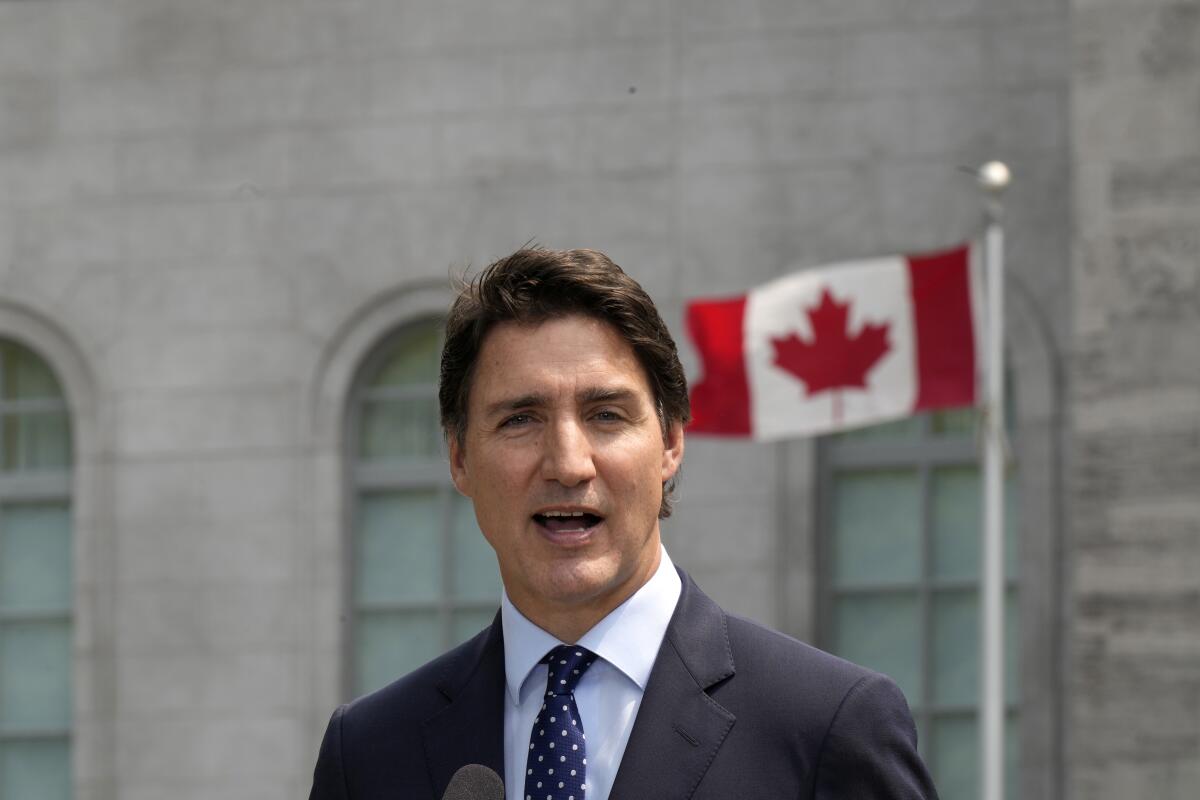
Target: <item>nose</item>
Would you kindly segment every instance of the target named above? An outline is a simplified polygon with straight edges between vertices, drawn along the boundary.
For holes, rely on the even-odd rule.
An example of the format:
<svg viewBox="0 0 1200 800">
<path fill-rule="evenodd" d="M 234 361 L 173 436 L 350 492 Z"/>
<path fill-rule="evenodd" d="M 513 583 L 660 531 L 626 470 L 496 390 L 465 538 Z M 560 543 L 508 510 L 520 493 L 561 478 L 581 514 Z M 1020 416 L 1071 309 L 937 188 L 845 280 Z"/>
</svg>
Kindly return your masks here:
<svg viewBox="0 0 1200 800">
<path fill-rule="evenodd" d="M 572 487 L 591 480 L 595 477 L 596 473 L 592 450 L 592 444 L 586 432 L 576 420 L 564 420 L 547 426 L 543 438 L 543 448 L 541 468 L 543 479 L 555 481 L 567 487 Z"/>
</svg>

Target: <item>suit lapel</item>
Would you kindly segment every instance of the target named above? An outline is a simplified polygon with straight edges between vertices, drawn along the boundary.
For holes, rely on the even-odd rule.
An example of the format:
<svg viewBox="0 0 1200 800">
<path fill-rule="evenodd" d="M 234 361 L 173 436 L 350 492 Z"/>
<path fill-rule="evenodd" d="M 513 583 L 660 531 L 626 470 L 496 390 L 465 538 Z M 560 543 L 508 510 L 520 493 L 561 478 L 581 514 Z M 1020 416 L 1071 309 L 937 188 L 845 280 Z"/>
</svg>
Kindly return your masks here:
<svg viewBox="0 0 1200 800">
<path fill-rule="evenodd" d="M 466 764 L 481 764 L 494 770 L 503 778 L 503 741 L 504 665 L 502 627 L 498 613 L 491 628 L 479 637 L 477 647 L 467 649 L 462 659 L 449 666 L 438 687 L 450 704 L 425 722 L 423 729 L 426 756 L 436 797 L 441 797 L 454 773 Z"/>
<path fill-rule="evenodd" d="M 686 799 L 693 793 L 735 722 L 735 716 L 709 697 L 706 690 L 735 674 L 723 610 L 699 590 L 687 575 L 681 572 L 683 587 L 680 599 L 652 670 L 635 723 L 610 794 L 610 800 L 639 800 L 645 797 Z"/>
</svg>

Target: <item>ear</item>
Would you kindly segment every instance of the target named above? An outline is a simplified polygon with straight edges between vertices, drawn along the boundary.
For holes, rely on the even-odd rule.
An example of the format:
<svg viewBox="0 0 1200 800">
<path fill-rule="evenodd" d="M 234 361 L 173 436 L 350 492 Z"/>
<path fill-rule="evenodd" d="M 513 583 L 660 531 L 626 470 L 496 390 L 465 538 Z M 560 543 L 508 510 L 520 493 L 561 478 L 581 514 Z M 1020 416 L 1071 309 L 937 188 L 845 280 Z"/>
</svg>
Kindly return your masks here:
<svg viewBox="0 0 1200 800">
<path fill-rule="evenodd" d="M 670 424 L 664 438 L 664 447 L 662 467 L 662 481 L 665 483 L 674 477 L 682 462 L 684 451 L 684 432 L 682 423 L 675 421 Z"/>
<path fill-rule="evenodd" d="M 461 495 L 470 498 L 471 494 L 469 474 L 466 462 L 465 448 L 460 443 L 459 436 L 452 431 L 448 437 L 448 448 L 450 471 L 453 483 Z"/>
</svg>

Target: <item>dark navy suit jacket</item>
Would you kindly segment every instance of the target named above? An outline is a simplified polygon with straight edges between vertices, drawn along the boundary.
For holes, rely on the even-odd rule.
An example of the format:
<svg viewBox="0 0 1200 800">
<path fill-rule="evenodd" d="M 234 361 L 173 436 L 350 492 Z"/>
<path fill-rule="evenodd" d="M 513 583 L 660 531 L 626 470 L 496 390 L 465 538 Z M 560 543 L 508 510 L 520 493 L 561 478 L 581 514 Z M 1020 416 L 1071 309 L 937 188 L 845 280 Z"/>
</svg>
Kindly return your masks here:
<svg viewBox="0 0 1200 800">
<path fill-rule="evenodd" d="M 892 680 L 723 611 L 682 572 L 683 590 L 655 663 L 610 795 L 611 800 L 734 800 L 740 798 L 847 800 L 913 800 L 937 798 L 929 775 L 917 752 L 915 729 L 905 699 Z M 456 770 L 466 764 L 484 764 L 503 776 L 504 652 L 499 616 L 492 626 L 462 645 L 386 687 L 339 708 L 330 720 L 316 765 L 310 800 L 439 800 Z"/>
</svg>

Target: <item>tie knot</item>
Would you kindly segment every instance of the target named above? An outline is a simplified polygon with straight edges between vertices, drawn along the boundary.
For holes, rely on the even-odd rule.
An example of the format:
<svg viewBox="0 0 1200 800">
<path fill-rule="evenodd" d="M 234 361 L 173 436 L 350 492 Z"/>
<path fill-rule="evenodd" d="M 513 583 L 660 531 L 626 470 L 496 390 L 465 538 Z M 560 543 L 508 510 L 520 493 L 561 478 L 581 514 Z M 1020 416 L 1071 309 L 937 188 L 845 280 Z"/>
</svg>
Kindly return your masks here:
<svg viewBox="0 0 1200 800">
<path fill-rule="evenodd" d="M 570 645 L 561 645 L 551 650 L 543 660 L 548 666 L 547 695 L 563 695 L 572 694 L 585 671 L 590 667 L 596 658 L 595 654 L 582 647 Z"/>
</svg>

